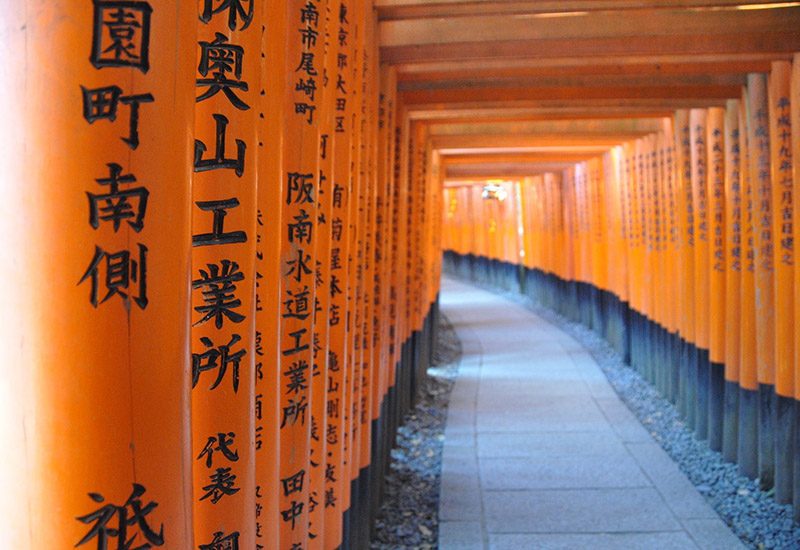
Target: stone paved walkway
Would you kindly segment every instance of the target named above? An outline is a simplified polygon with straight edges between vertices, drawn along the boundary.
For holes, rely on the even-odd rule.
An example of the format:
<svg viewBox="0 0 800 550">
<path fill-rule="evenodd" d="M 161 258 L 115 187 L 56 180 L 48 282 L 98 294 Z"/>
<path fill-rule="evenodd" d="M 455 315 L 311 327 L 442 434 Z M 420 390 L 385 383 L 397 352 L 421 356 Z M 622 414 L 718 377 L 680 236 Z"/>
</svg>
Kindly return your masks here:
<svg viewBox="0 0 800 550">
<path fill-rule="evenodd" d="M 486 291 L 445 278 L 441 298 L 442 307 L 462 341 L 463 355 L 458 378 L 451 397 L 445 434 L 440 511 L 440 547 L 444 549 L 711 549 L 730 550 L 744 547 L 614 393 L 599 367 L 583 347 L 563 332 L 521 306 Z"/>
</svg>

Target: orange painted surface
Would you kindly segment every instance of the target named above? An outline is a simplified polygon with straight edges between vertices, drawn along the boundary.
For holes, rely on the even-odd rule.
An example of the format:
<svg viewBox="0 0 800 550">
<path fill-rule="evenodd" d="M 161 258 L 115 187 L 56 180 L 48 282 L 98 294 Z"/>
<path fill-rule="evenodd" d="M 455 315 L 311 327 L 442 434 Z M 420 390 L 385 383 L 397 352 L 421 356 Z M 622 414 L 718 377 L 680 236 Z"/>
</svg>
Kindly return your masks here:
<svg viewBox="0 0 800 550">
<path fill-rule="evenodd" d="M 0 51 L 9 56 L 3 78 L 26 85 L 3 87 L 2 100 L 17 100 L 4 120 L 2 188 L 7 191 L 2 224 L 10 243 L 4 250 L 2 303 L 5 313 L 3 339 L 25 336 L 12 342 L 7 363 L 16 373 L 3 381 L 4 391 L 15 392 L 9 401 L 2 396 L 0 431 L 6 436 L 7 422 L 24 413 L 25 441 L 5 439 L 14 449 L 3 469 L 16 478 L 5 488 L 0 507 L 7 512 L 7 498 L 22 497 L 6 517 L 1 541 L 6 548 L 96 548 L 99 522 L 90 516 L 101 509 L 110 512 L 115 521 L 136 504 L 158 503 L 143 518 L 150 531 L 132 525 L 138 541 L 168 547 L 192 547 L 189 408 L 189 303 L 191 217 L 190 198 L 196 7 L 174 3 L 129 13 L 140 26 L 131 37 L 130 56 L 104 51 L 111 42 L 106 9 L 84 2 L 58 0 L 44 3 L 4 6 L 0 24 Z M 129 209 L 125 215 L 108 205 L 124 192 Z M 138 147 L 130 123 L 135 107 L 138 111 Z M 116 120 L 110 120 L 107 99 L 117 108 Z M 22 458 L 27 461 L 25 481 L 19 479 Z M 6 407 L 23 405 L 8 417 Z M 101 48 L 92 53 L 93 34 Z"/>
<path fill-rule="evenodd" d="M 280 282 L 282 276 L 280 264 L 281 242 L 284 236 L 283 206 L 284 202 L 283 133 L 286 114 L 283 109 L 283 102 L 274 100 L 284 94 L 287 65 L 284 51 L 286 36 L 286 12 L 280 3 L 263 4 L 266 28 L 261 35 L 261 73 L 262 81 L 259 93 L 263 118 L 259 117 L 257 246 L 256 251 L 256 341 L 255 360 L 256 498 L 256 544 L 266 548 L 279 548 L 280 514 L 280 427 L 282 420 L 280 370 L 280 322 L 283 305 Z"/>
<path fill-rule="evenodd" d="M 693 109 L 689 112 L 691 180 L 693 210 L 694 242 L 693 278 L 688 279 L 693 288 L 694 308 L 694 343 L 701 349 L 708 350 L 709 346 L 709 218 L 707 181 L 708 177 L 707 143 L 706 121 L 708 112 L 704 109 Z"/>
<path fill-rule="evenodd" d="M 774 263 L 774 241 L 772 237 L 772 184 L 770 174 L 769 111 L 767 94 L 766 75 L 752 73 L 748 78 L 748 99 L 747 120 L 750 185 L 753 201 L 753 242 L 755 269 L 755 320 L 757 351 L 757 363 L 758 381 L 762 384 L 775 384 L 775 343 L 773 278 L 775 270 Z"/>
<path fill-rule="evenodd" d="M 329 343 L 330 292 L 332 243 L 331 238 L 331 225 L 333 193 L 334 133 L 335 79 L 322 77 L 316 94 L 320 94 L 318 117 L 318 191 L 315 198 L 317 211 L 315 231 L 313 333 L 311 391 L 311 421 L 309 467 L 309 496 L 308 505 L 309 527 L 308 549 L 323 549 L 327 543 L 329 527 L 325 515 L 325 474 L 327 463 L 327 439 L 329 392 L 331 385 L 328 353 Z M 339 3 L 327 0 L 320 5 L 320 25 L 326 37 L 320 51 L 323 75 L 335 74 L 338 41 L 328 38 L 338 30 Z"/>
<path fill-rule="evenodd" d="M 726 282 L 727 272 L 726 268 L 725 227 L 725 110 L 721 108 L 709 108 L 707 116 L 707 153 L 708 233 L 709 303 L 709 343 L 710 361 L 724 365 L 725 359 L 726 318 L 725 314 Z"/>
<path fill-rule="evenodd" d="M 795 197 L 800 197 L 800 55 L 795 54 L 792 65 L 790 97 L 791 137 L 792 143 L 793 171 L 793 197 L 794 201 L 793 220 L 800 220 L 800 205 Z M 794 330 L 794 337 L 794 398 L 800 398 L 800 331 Z M 800 319 L 800 269 L 794 269 L 794 319 Z M 794 238 L 793 243 L 800 243 L 800 223 L 793 223 Z"/>
<path fill-rule="evenodd" d="M 259 12 L 233 21 L 225 11 L 214 14 L 201 11 L 198 26 L 195 121 L 195 172 L 192 189 L 192 422 L 193 483 L 195 540 L 199 544 L 208 544 L 221 537 L 238 537 L 239 546 L 255 546 L 255 428 L 254 424 L 255 306 L 254 298 L 257 202 L 258 114 L 258 82 L 261 41 Z M 213 78 L 220 73 L 237 83 L 235 87 L 220 89 Z M 232 64 L 219 65 L 219 52 L 232 52 Z"/>
<path fill-rule="evenodd" d="M 770 166 L 771 183 L 773 252 L 774 331 L 775 345 L 774 351 L 776 392 L 781 396 L 794 397 L 794 241 L 793 185 L 791 110 L 791 78 L 792 64 L 788 62 L 774 62 L 769 76 L 768 95 L 769 126 L 771 161 Z"/>
<path fill-rule="evenodd" d="M 740 282 L 740 354 L 739 379 L 741 387 L 750 390 L 758 390 L 756 334 L 755 277 L 754 225 L 755 221 L 755 200 L 749 165 L 749 151 L 751 144 L 748 136 L 746 114 L 748 99 L 748 91 L 744 90 L 739 110 L 740 146 L 740 168 L 742 203 L 741 239 L 742 245 L 742 268 Z"/>
<path fill-rule="evenodd" d="M 725 310 L 725 324 L 727 332 L 724 355 L 725 363 L 725 380 L 738 383 L 741 358 L 740 330 L 741 314 L 741 279 L 744 260 L 743 256 L 742 235 L 743 205 L 741 159 L 741 130 L 739 126 L 740 101 L 736 100 L 728 100 L 726 107 L 724 124 L 725 140 L 725 243 L 726 265 L 725 296 L 724 304 Z"/>
<path fill-rule="evenodd" d="M 324 32 L 324 3 L 295 0 L 285 3 L 287 28 L 285 51 L 287 72 L 284 79 L 283 108 L 286 112 L 283 149 L 283 183 L 280 268 L 281 315 L 280 330 L 279 390 L 281 402 L 280 443 L 281 456 L 279 494 L 280 547 L 289 549 L 293 544 L 308 545 L 311 500 L 310 441 L 314 410 L 313 380 L 314 350 L 314 321 L 313 310 L 315 301 L 317 222 L 319 193 L 322 187 L 319 175 L 319 143 L 322 94 L 311 87 L 320 88 L 324 64 L 323 41 L 307 39 L 315 32 Z"/>
<path fill-rule="evenodd" d="M 691 181 L 692 177 L 691 150 L 691 129 L 688 110 L 678 110 L 675 114 L 675 134 L 679 197 L 678 201 L 680 212 L 679 220 L 680 230 L 680 271 L 681 336 L 690 343 L 696 343 L 695 336 L 695 316 L 694 259 L 695 236 L 694 221 L 694 207 Z"/>
</svg>

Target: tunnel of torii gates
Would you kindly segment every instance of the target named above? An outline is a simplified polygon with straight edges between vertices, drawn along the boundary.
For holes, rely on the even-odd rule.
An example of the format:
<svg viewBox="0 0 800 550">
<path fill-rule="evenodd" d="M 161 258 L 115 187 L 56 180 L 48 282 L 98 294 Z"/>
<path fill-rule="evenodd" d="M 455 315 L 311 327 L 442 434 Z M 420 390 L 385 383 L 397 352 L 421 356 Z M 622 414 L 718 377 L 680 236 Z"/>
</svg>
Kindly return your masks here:
<svg viewBox="0 0 800 550">
<path fill-rule="evenodd" d="M 799 340 L 793 319 L 800 304 L 800 272 L 793 269 L 794 216 L 800 134 L 800 9 L 797 2 L 743 5 L 727 0 L 624 1 L 228 0 L 29 0 L 0 4 L 0 104 L 5 105 L 0 132 L 2 361 L 0 365 L 0 440 L 5 448 L 0 476 L 0 546 L 11 549 L 90 548 L 254 549 L 366 547 L 395 430 L 430 362 L 441 262 L 458 274 L 525 292 L 599 331 L 672 401 L 698 436 L 785 502 L 800 501 Z"/>
</svg>

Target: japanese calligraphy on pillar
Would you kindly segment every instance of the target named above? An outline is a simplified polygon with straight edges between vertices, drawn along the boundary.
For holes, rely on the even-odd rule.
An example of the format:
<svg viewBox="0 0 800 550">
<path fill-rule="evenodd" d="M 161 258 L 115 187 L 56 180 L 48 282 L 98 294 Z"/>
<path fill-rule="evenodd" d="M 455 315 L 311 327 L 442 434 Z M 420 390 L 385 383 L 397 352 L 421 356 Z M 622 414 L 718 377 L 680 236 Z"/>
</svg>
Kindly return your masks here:
<svg viewBox="0 0 800 550">
<path fill-rule="evenodd" d="M 95 174 L 93 185 L 87 190 L 89 223 L 99 236 L 85 271 L 77 282 L 89 286 L 89 302 L 96 308 L 112 299 L 121 302 L 126 310 L 133 306 L 145 310 L 149 301 L 147 293 L 147 244 L 139 242 L 125 248 L 103 243 L 109 232 L 118 233 L 121 227 L 128 226 L 136 233 L 141 232 L 145 225 L 149 193 L 148 182 L 141 182 L 121 164 L 135 153 L 129 153 L 123 158 L 110 158 L 101 172 Z M 131 67 L 145 74 L 149 71 L 150 28 L 153 9 L 147 1 L 120 2 L 96 0 L 93 5 L 93 21 L 90 63 L 96 69 Z M 142 105 L 156 101 L 153 94 L 145 90 L 123 90 L 110 76 L 107 84 L 99 87 L 81 86 L 83 117 L 89 125 L 111 124 L 120 128 L 121 138 L 129 151 L 135 151 L 139 145 L 138 122 Z M 126 116 L 129 124 L 117 123 L 118 116 L 122 120 Z"/>
<path fill-rule="evenodd" d="M 327 288 L 328 296 L 328 397 L 326 405 L 326 417 L 325 440 L 327 448 L 325 471 L 325 492 L 323 500 L 326 513 L 326 524 L 340 525 L 345 499 L 342 493 L 350 487 L 344 471 L 348 408 L 348 388 L 345 372 L 350 357 L 348 353 L 348 260 L 350 252 L 349 219 L 351 180 L 351 146 L 352 110 L 350 103 L 351 77 L 352 72 L 348 4 L 344 2 L 331 2 L 331 32 L 335 47 L 335 66 L 329 68 L 329 84 L 333 97 L 333 133 L 328 144 L 333 150 L 331 184 L 328 209 L 330 251 Z"/>
<path fill-rule="evenodd" d="M 793 396 L 795 391 L 794 357 L 795 353 L 795 305 L 793 300 L 785 298 L 795 295 L 794 253 L 793 192 L 791 101 L 791 62 L 773 62 L 768 84 L 771 198 L 772 202 L 773 262 L 774 272 L 772 278 L 774 301 L 774 310 L 776 390 L 782 396 Z"/>
<path fill-rule="evenodd" d="M 774 278 L 774 256 L 772 217 L 772 185 L 769 119 L 769 104 L 767 91 L 766 74 L 749 74 L 748 79 L 748 142 L 750 181 L 753 198 L 753 224 L 755 263 L 756 313 L 757 370 L 759 383 L 774 384 L 775 367 Z"/>
<path fill-rule="evenodd" d="M 709 217 L 710 218 L 711 238 L 710 242 L 712 263 L 710 268 L 715 272 L 720 273 L 725 272 L 725 176 L 724 129 L 721 122 L 709 127 L 709 179 L 711 183 L 709 190 L 711 205 Z M 723 117 L 719 115 L 720 122 Z"/>
<path fill-rule="evenodd" d="M 192 242 L 192 430 L 193 434 L 195 541 L 203 550 L 254 548 L 254 450 L 260 443 L 254 428 L 254 367 L 255 355 L 254 312 L 256 197 L 256 105 L 260 44 L 256 0 L 203 0 L 199 2 L 195 84 L 196 94 L 194 155 L 192 164 L 195 174 L 192 202 L 193 227 Z"/>
<path fill-rule="evenodd" d="M 740 272 L 742 267 L 742 205 L 741 182 L 741 161 L 740 128 L 731 124 L 726 142 L 728 144 L 727 151 L 729 162 L 728 182 L 727 193 L 730 209 L 727 219 L 730 223 L 729 264 L 730 269 L 736 272 Z"/>
<path fill-rule="evenodd" d="M 778 194 L 779 200 L 775 201 L 775 214 L 778 220 L 776 234 L 778 249 L 775 257 L 778 262 L 786 266 L 793 266 L 793 258 L 792 168 L 790 105 L 789 97 L 781 95 L 775 101 L 775 142 L 773 146 L 776 151 L 777 160 L 774 164 L 772 174 L 774 185 L 778 185 Z"/>
<path fill-rule="evenodd" d="M 124 548 L 181 547 L 192 535 L 171 519 L 186 508 L 189 462 L 183 448 L 189 441 L 183 396 L 190 382 L 182 366 L 188 363 L 188 326 L 175 315 L 188 299 L 188 259 L 175 250 L 188 245 L 190 169 L 185 163 L 171 161 L 187 156 L 189 130 L 169 123 L 191 117 L 191 62 L 182 57 L 191 46 L 190 32 L 179 36 L 166 48 L 157 47 L 166 30 L 191 24 L 194 10 L 178 5 L 166 10 L 148 0 L 94 0 L 60 4 L 33 17 L 44 33 L 52 32 L 52 47 L 65 52 L 77 44 L 77 53 L 58 62 L 59 79 L 45 66 L 29 71 L 33 79 L 47 73 L 46 100 L 57 111 L 66 103 L 67 111 L 47 123 L 47 143 L 69 143 L 69 163 L 56 162 L 52 173 L 63 179 L 50 199 L 59 206 L 53 220 L 74 243 L 75 257 L 60 254 L 58 263 L 70 271 L 64 293 L 55 287 L 46 298 L 59 303 L 59 327 L 70 327 L 59 342 L 38 352 L 40 364 L 48 369 L 47 405 L 36 409 L 43 426 L 58 426 L 58 449 L 43 449 L 42 464 L 57 460 L 68 471 L 93 473 L 81 495 L 72 495 L 66 479 L 49 485 L 40 497 L 53 509 L 70 515 L 57 519 L 62 528 L 42 530 L 33 536 L 33 547 Z M 64 152 L 39 151 L 43 167 Z M 32 105 L 45 105 L 39 91 L 27 90 Z M 51 21 L 55 13 L 69 13 L 69 24 Z M 152 405 L 168 396 L 176 397 L 154 412 Z M 62 422 L 64 408 L 75 413 L 68 426 Z M 77 212 L 79 222 L 60 226 Z M 42 330 L 51 324 L 42 313 Z M 153 346 L 153 333 L 161 339 Z"/>
<path fill-rule="evenodd" d="M 280 260 L 281 280 L 279 388 L 280 396 L 280 431 L 281 459 L 279 501 L 280 545 L 286 548 L 306 548 L 308 543 L 309 510 L 319 499 L 312 500 L 310 489 L 310 439 L 314 430 L 312 414 L 312 381 L 322 373 L 315 369 L 314 357 L 319 355 L 318 342 L 314 337 L 314 323 L 318 274 L 316 251 L 320 181 L 318 149 L 320 145 L 319 126 L 323 73 L 324 13 L 321 2 L 314 0 L 286 2 L 286 9 L 289 32 L 286 41 L 287 68 L 285 86 L 286 118 L 284 157 L 281 251 Z"/>
<path fill-rule="evenodd" d="M 120 131 L 127 153 L 108 159 L 102 170 L 96 173 L 87 191 L 89 224 L 96 234 L 97 241 L 87 253 L 89 258 L 86 269 L 77 279 L 77 284 L 89 286 L 89 302 L 92 307 L 121 307 L 123 311 L 135 307 L 145 310 L 149 302 L 147 291 L 147 262 L 148 246 L 140 241 L 128 246 L 119 246 L 116 234 L 128 228 L 137 234 L 145 227 L 149 190 L 146 182 L 141 182 L 120 163 L 128 162 L 139 145 L 138 121 L 142 104 L 154 102 L 153 94 L 146 90 L 123 90 L 115 79 L 122 75 L 111 72 L 102 86 L 80 86 L 81 99 L 76 108 L 80 109 L 90 131 L 97 125 L 110 124 Z M 146 74 L 149 69 L 150 28 L 153 9 L 148 2 L 95 1 L 93 5 L 91 54 L 89 60 L 95 70 L 129 67 Z M 89 492 L 86 506 L 94 508 L 76 520 L 89 526 L 88 531 L 74 546 L 92 545 L 99 549 L 114 540 L 120 545 L 137 536 L 151 546 L 163 546 L 165 542 L 163 525 L 149 517 L 158 504 L 154 501 L 143 504 L 147 487 L 135 483 L 129 497 L 122 503 L 110 503 L 101 493 Z"/>
</svg>

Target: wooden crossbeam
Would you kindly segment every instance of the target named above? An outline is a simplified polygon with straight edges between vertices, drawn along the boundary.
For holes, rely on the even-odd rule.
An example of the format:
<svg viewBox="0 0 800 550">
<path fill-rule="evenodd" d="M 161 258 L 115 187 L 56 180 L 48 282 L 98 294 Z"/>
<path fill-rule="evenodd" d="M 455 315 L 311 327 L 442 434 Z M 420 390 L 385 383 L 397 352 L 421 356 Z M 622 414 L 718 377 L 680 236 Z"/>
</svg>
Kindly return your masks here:
<svg viewBox="0 0 800 550">
<path fill-rule="evenodd" d="M 460 166 L 447 166 L 445 172 L 445 178 L 504 178 L 516 176 L 521 177 L 551 172 L 560 172 L 573 167 L 575 163 L 563 162 L 565 163 L 496 164 L 479 164 Z"/>
<path fill-rule="evenodd" d="M 549 41 L 584 39 L 595 41 L 622 39 L 678 38 L 725 37 L 733 33 L 744 35 L 756 34 L 787 33 L 797 35 L 797 27 L 800 22 L 800 7 L 754 11 L 729 10 L 719 11 L 700 11 L 688 9 L 586 12 L 560 18 L 555 22 L 549 18 L 539 18 L 535 12 L 516 15 L 479 15 L 464 17 L 438 17 L 380 22 L 380 44 L 385 49 L 422 45 L 431 46 L 473 43 L 530 42 L 543 43 Z M 568 52 L 574 55 L 574 51 L 565 48 L 561 54 Z M 760 48 L 748 48 L 748 51 L 760 51 Z"/>
<path fill-rule="evenodd" d="M 459 17 L 480 14 L 543 14 L 543 18 L 557 18 L 560 14 L 583 11 L 590 12 L 617 10 L 645 10 L 682 8 L 735 9 L 737 5 L 742 4 L 741 0 L 677 0 L 669 1 L 645 0 L 633 3 L 628 0 L 583 0 L 579 1 L 559 0 L 542 1 L 538 0 L 513 1 L 482 0 L 466 2 L 462 0 L 377 0 L 376 5 L 380 21 L 391 20 L 427 18 L 436 17 Z"/>
<path fill-rule="evenodd" d="M 528 58 L 469 59 L 451 60 L 445 62 L 422 59 L 408 63 L 395 64 L 400 82 L 468 78 L 537 77 L 575 75 L 678 75 L 701 74 L 742 74 L 752 72 L 768 72 L 772 60 L 791 60 L 792 53 L 774 51 L 768 52 L 679 55 L 663 55 L 637 56 L 631 55 L 576 57 L 562 55 L 545 58 L 540 57 Z"/>
<path fill-rule="evenodd" d="M 607 148 L 641 137 L 647 133 L 633 133 L 629 134 L 619 134 L 587 136 L 563 134 L 546 135 L 540 134 L 533 135 L 515 134 L 487 135 L 463 135 L 431 136 L 430 141 L 434 149 L 440 149 L 499 148 L 503 150 L 519 147 L 566 147 L 585 146 Z"/>
<path fill-rule="evenodd" d="M 586 38 L 580 37 L 548 39 L 513 39 L 509 38 L 493 41 L 471 41 L 424 44 L 405 44 L 381 47 L 381 61 L 391 64 L 417 62 L 424 59 L 430 62 L 471 59 L 476 60 L 564 57 L 567 52 L 574 58 L 621 56 L 739 54 L 749 54 L 755 52 L 778 52 L 789 53 L 800 49 L 800 35 L 797 31 L 774 30 L 767 32 L 730 32 L 723 34 L 685 34 L 649 36 L 635 35 L 620 37 Z"/>
<path fill-rule="evenodd" d="M 576 100 L 603 99 L 618 100 L 641 99 L 668 99 L 675 98 L 699 100 L 704 99 L 724 100 L 738 97 L 741 92 L 741 86 L 714 86 L 644 86 L 566 87 L 548 88 L 514 87 L 505 88 L 489 87 L 464 88 L 440 90 L 418 90 L 401 92 L 400 96 L 406 105 L 463 103 L 493 101 L 505 102 L 552 99 L 559 100 Z"/>
<path fill-rule="evenodd" d="M 463 123 L 449 123 L 439 122 L 430 124 L 429 136 L 458 135 L 480 135 L 489 136 L 505 134 L 540 135 L 572 135 L 589 137 L 593 135 L 628 134 L 642 134 L 659 131 L 664 120 L 659 118 L 651 119 L 647 118 L 627 119 L 617 119 L 550 120 L 534 121 L 475 121 Z"/>
</svg>

